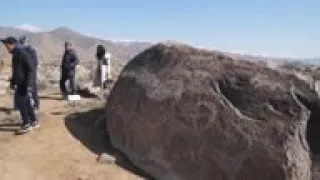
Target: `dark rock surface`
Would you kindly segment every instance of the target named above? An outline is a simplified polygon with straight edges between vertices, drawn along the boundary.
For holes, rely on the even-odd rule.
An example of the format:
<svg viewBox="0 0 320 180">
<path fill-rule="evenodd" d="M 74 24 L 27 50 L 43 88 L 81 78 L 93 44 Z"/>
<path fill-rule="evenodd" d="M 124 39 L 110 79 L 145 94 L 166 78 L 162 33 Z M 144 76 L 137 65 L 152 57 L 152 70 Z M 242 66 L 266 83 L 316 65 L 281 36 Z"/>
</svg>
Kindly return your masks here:
<svg viewBox="0 0 320 180">
<path fill-rule="evenodd" d="M 236 61 L 225 55 L 217 52 L 200 50 L 185 45 L 173 44 L 158 44 L 138 55 L 126 65 L 111 92 L 106 105 L 107 126 L 111 141 L 115 147 L 122 151 L 138 166 L 156 178 L 162 180 L 212 180 L 311 180 L 311 168 L 310 151 L 306 135 L 307 124 L 313 109 L 320 109 L 318 103 L 318 95 L 307 82 L 296 76 L 294 72 L 271 68 L 265 65 L 247 61 Z"/>
</svg>

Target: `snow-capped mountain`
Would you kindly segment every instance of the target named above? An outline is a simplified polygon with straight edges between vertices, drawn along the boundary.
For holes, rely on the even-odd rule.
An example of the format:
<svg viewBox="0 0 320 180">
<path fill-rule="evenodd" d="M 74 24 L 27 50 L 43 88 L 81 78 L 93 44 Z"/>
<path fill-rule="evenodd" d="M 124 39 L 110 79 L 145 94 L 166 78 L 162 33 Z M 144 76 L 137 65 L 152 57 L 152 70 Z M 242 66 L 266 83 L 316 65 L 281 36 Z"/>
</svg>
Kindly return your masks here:
<svg viewBox="0 0 320 180">
<path fill-rule="evenodd" d="M 16 28 L 27 31 L 35 33 L 44 31 L 40 28 L 29 24 L 24 24 L 22 25 L 21 25 L 17 27 Z"/>
</svg>

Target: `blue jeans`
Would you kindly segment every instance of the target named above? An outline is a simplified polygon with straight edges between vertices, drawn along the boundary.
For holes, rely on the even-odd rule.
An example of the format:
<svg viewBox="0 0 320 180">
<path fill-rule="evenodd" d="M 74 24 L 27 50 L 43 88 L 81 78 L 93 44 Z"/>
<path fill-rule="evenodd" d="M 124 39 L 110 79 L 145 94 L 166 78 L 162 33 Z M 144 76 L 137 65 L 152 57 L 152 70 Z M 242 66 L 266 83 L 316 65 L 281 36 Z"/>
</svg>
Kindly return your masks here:
<svg viewBox="0 0 320 180">
<path fill-rule="evenodd" d="M 28 93 L 21 93 L 19 86 L 15 92 L 15 96 L 14 99 L 16 108 L 20 111 L 20 113 L 23 123 L 23 125 L 32 123 L 36 121 L 37 121 L 35 113 L 34 104 L 32 104 L 32 101 L 34 101 L 31 96 L 30 97 Z"/>
</svg>

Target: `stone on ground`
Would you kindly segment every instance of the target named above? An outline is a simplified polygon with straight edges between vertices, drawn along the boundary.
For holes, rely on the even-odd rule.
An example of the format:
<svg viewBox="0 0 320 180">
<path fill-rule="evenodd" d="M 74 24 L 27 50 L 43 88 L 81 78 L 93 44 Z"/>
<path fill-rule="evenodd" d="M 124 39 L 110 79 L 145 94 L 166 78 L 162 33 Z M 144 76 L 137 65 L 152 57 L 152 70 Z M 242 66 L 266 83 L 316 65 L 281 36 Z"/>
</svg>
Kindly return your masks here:
<svg viewBox="0 0 320 180">
<path fill-rule="evenodd" d="M 106 153 L 103 153 L 99 156 L 98 161 L 99 163 L 106 164 L 114 164 L 116 162 L 116 158 Z"/>
<path fill-rule="evenodd" d="M 130 61 L 120 74 L 119 78 L 111 92 L 106 104 L 107 128 L 112 144 L 127 155 L 132 162 L 156 178 L 162 180 L 172 179 L 177 180 L 209 180 L 213 179 L 238 180 L 268 180 L 272 179 L 287 180 L 311 180 L 311 164 L 308 145 L 305 140 L 305 131 L 310 112 L 299 99 L 317 99 L 316 93 L 310 90 L 309 84 L 296 77 L 293 73 L 284 72 L 258 63 L 246 61 L 237 61 L 218 52 L 199 50 L 185 45 L 165 44 L 158 44 L 143 52 Z"/>
</svg>

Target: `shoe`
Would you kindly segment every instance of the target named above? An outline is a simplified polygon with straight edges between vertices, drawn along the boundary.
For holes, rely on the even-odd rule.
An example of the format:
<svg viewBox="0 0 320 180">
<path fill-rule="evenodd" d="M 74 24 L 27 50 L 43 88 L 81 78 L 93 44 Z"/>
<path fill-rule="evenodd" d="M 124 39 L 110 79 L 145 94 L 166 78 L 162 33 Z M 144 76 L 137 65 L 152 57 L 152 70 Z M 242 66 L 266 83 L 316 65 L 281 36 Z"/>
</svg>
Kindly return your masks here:
<svg viewBox="0 0 320 180">
<path fill-rule="evenodd" d="M 38 121 L 33 122 L 31 123 L 31 127 L 34 129 L 36 129 L 40 128 L 40 125 Z"/>
<path fill-rule="evenodd" d="M 18 130 L 17 129 L 16 134 L 20 135 L 30 132 L 32 130 L 32 126 L 31 128 L 30 124 L 25 124 L 20 127 L 22 128 Z"/>
</svg>

